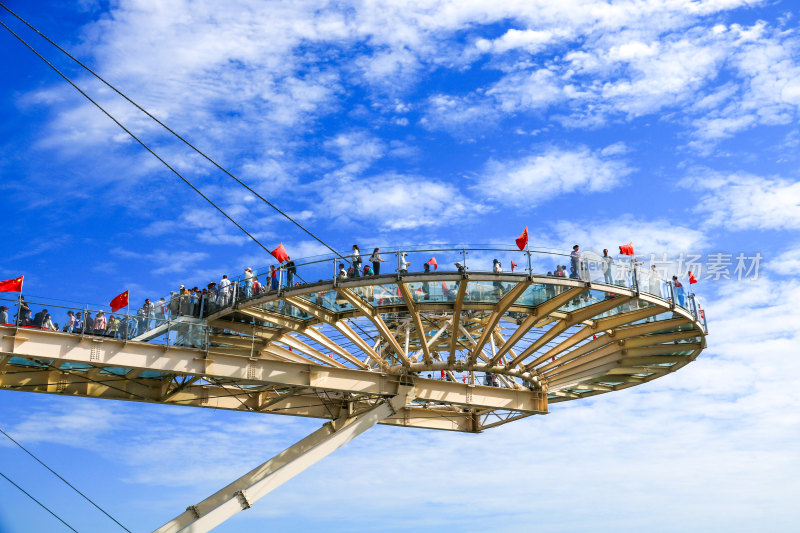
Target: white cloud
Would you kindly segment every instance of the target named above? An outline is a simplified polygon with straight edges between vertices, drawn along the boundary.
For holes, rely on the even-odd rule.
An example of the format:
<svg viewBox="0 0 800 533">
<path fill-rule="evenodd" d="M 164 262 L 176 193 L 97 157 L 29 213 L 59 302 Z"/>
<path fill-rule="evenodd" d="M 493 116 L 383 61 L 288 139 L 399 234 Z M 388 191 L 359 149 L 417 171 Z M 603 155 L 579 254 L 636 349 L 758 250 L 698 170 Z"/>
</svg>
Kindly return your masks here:
<svg viewBox="0 0 800 533">
<path fill-rule="evenodd" d="M 721 226 L 733 230 L 756 229 L 766 230 L 775 229 L 800 229 L 800 182 L 777 177 L 767 178 L 745 173 L 726 174 L 704 171 L 699 171 L 694 175 L 684 179 L 679 183 L 684 187 L 702 195 L 696 208 L 697 211 L 706 215 L 705 223 L 709 226 Z"/>
<path fill-rule="evenodd" d="M 126 259 L 134 259 L 148 262 L 155 266 L 151 272 L 155 275 L 161 275 L 171 273 L 185 273 L 192 267 L 207 258 L 208 254 L 204 252 L 195 252 L 171 250 L 160 250 L 147 253 L 135 252 L 118 247 L 111 250 L 111 254 Z"/>
<path fill-rule="evenodd" d="M 696 140 L 694 146 L 707 149 L 708 144 L 729 137 L 757 124 L 771 125 L 788 123 L 796 119 L 800 110 L 800 64 L 797 60 L 800 42 L 794 33 L 768 29 L 765 22 L 760 22 L 750 27 L 733 25 L 725 29 L 725 38 L 731 48 L 728 61 L 739 82 L 738 92 L 729 96 L 728 101 L 709 111 L 709 113 L 694 120 Z"/>
<path fill-rule="evenodd" d="M 768 270 L 780 274 L 790 276 L 796 276 L 799 271 L 800 273 L 800 245 L 796 245 L 792 248 L 788 249 L 769 261 L 767 265 Z"/>
<path fill-rule="evenodd" d="M 638 257 L 645 257 L 655 253 L 659 257 L 666 253 L 671 259 L 681 252 L 696 252 L 708 244 L 708 237 L 704 232 L 663 219 L 654 220 L 639 218 L 633 215 L 624 215 L 614 218 L 604 218 L 600 216 L 589 218 L 578 216 L 576 220 L 560 220 L 552 224 L 549 232 L 537 238 L 532 237 L 531 246 L 539 244 L 560 250 L 570 250 L 574 244 L 579 244 L 582 250 L 600 253 L 606 247 L 613 256 L 618 250 L 618 246 L 632 242 Z"/>
<path fill-rule="evenodd" d="M 335 154 L 346 165 L 341 171 L 347 173 L 361 173 L 386 154 L 387 148 L 384 142 L 375 136 L 363 131 L 355 131 L 346 133 L 341 133 L 325 141 L 324 147 Z"/>
<path fill-rule="evenodd" d="M 424 117 L 420 121 L 421 125 L 430 129 L 443 129 L 459 137 L 469 136 L 475 131 L 495 123 L 499 118 L 496 112 L 488 102 L 479 98 L 459 97 L 439 94 L 429 97 Z"/>
<path fill-rule="evenodd" d="M 505 205 L 524 205 L 532 207 L 561 195 L 574 192 L 592 192 L 607 191 L 621 184 L 625 178 L 633 171 L 625 162 L 606 156 L 618 153 L 622 146 L 617 144 L 607 148 L 605 153 L 597 153 L 584 146 L 573 150 L 550 148 L 538 154 L 518 159 L 501 161 L 489 160 L 476 188 L 491 199 Z"/>
<path fill-rule="evenodd" d="M 536 30 L 528 29 L 524 30 L 510 29 L 499 38 L 490 41 L 485 39 L 481 39 L 476 42 L 476 47 L 483 52 L 491 51 L 494 53 L 501 53 L 516 49 L 521 49 L 529 53 L 536 53 L 563 36 L 562 32 L 546 30 Z"/>
<path fill-rule="evenodd" d="M 438 224 L 463 216 L 474 207 L 464 195 L 452 185 L 422 177 L 397 174 L 384 174 L 366 177 L 358 180 L 347 177 L 340 178 L 333 184 L 323 186 L 324 207 L 332 217 L 369 223 L 371 227 L 386 229 L 409 229 Z"/>
</svg>

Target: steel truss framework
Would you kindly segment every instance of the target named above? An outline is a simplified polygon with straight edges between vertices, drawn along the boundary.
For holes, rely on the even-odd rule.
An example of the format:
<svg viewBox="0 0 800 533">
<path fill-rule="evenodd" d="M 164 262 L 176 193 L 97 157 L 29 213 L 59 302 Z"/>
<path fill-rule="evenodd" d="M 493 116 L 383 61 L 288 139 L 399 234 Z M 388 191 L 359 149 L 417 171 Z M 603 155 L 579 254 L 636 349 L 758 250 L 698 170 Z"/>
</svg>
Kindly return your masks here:
<svg viewBox="0 0 800 533">
<path fill-rule="evenodd" d="M 312 417 L 331 420 L 309 444 L 283 452 L 296 459 L 265 469 L 194 507 L 158 531 L 208 531 L 202 520 L 219 506 L 246 508 L 266 491 L 262 488 L 301 470 L 375 423 L 421 428 L 475 432 L 548 411 L 548 404 L 590 396 L 634 386 L 671 373 L 695 359 L 705 346 L 705 329 L 693 312 L 660 297 L 617 286 L 569 279 L 512 274 L 481 274 L 427 273 L 369 277 L 318 283 L 247 299 L 215 311 L 203 324 L 185 320 L 181 326 L 204 338 L 202 348 L 129 341 L 0 326 L 0 385 L 5 389 Z M 213 516 L 229 516 L 219 510 Z"/>
</svg>

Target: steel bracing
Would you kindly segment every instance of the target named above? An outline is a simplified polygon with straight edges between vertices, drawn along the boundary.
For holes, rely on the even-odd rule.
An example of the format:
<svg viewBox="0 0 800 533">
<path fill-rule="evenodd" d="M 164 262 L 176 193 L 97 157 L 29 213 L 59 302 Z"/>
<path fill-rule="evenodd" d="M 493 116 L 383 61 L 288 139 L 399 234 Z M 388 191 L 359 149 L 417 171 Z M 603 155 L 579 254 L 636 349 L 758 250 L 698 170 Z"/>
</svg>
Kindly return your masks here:
<svg viewBox="0 0 800 533">
<path fill-rule="evenodd" d="M 201 320 L 177 320 L 165 326 L 167 342 L 156 342 L 159 331 L 130 340 L 0 326 L 0 385 L 4 389 L 312 417 L 332 421 L 310 438 L 314 445 L 300 443 L 275 460 L 191 509 L 158 531 L 198 531 L 240 509 L 375 423 L 420 428 L 475 432 L 548 411 L 548 404 L 600 394 L 641 384 L 672 372 L 694 360 L 704 348 L 706 331 L 695 310 L 633 288 L 571 279 L 515 274 L 461 274 L 452 272 L 378 276 L 321 282 L 236 300 Z M 170 333 L 181 342 L 170 342 Z"/>
</svg>

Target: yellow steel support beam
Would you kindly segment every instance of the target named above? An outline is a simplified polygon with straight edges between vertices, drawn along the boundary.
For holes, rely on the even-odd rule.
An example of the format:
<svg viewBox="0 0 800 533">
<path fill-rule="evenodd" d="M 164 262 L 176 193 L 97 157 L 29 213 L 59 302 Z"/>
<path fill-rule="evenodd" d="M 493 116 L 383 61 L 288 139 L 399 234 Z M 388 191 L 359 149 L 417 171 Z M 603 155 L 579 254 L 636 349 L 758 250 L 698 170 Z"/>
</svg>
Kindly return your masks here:
<svg viewBox="0 0 800 533">
<path fill-rule="evenodd" d="M 400 346 L 396 338 L 388 328 L 375 309 L 367 304 L 351 291 L 348 289 L 338 289 L 337 292 L 364 316 L 373 323 L 380 333 L 387 341 L 406 366 L 409 362 L 406 351 Z M 367 353 L 374 352 L 376 357 L 381 358 L 370 346 L 366 345 L 368 349 L 363 351 Z"/>
<path fill-rule="evenodd" d="M 447 361 L 452 364 L 456 359 L 455 353 L 458 340 L 460 328 L 461 311 L 467 290 L 468 280 L 463 278 L 459 283 L 459 286 L 453 307 L 453 321 L 451 330 L 452 334 L 450 346 L 450 354 Z"/>
<path fill-rule="evenodd" d="M 429 348 L 425 338 L 425 330 L 423 326 L 419 312 L 415 305 L 411 294 L 406 284 L 398 280 L 398 287 L 405 301 L 415 325 L 419 341 L 423 354 L 423 361 L 427 363 L 431 362 L 431 356 Z"/>
<path fill-rule="evenodd" d="M 480 352 L 489 340 L 495 328 L 504 314 L 516 301 L 520 296 L 532 283 L 528 281 L 524 281 L 519 283 L 501 299 L 485 324 L 482 334 L 479 338 L 469 355 L 468 364 L 474 364 Z"/>
</svg>

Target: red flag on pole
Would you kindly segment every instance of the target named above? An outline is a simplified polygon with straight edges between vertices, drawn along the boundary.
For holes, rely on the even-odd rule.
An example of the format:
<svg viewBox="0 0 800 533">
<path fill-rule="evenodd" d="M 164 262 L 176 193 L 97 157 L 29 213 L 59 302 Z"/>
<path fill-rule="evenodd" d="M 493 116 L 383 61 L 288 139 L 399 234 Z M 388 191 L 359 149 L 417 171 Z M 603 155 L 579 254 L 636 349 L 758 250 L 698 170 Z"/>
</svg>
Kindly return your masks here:
<svg viewBox="0 0 800 533">
<path fill-rule="evenodd" d="M 426 263 L 433 266 L 434 267 L 434 271 L 438 269 L 438 265 L 436 260 L 435 257 L 433 257 Z"/>
<path fill-rule="evenodd" d="M 112 312 L 116 312 L 123 307 L 127 306 L 129 302 L 129 291 L 126 291 L 120 294 L 111 300 L 110 305 Z"/>
<path fill-rule="evenodd" d="M 513 272 L 514 270 L 518 265 L 512 260 L 511 263 L 511 271 Z"/>
<path fill-rule="evenodd" d="M 282 243 L 280 243 L 278 247 L 274 250 L 270 252 L 280 263 L 286 261 L 289 257 Z"/>
<path fill-rule="evenodd" d="M 23 281 L 24 275 L 14 279 L 0 281 L 0 292 L 21 292 L 22 288 Z"/>
<path fill-rule="evenodd" d="M 625 245 L 620 245 L 619 248 L 620 252 L 618 252 L 622 255 L 627 255 L 631 256 L 635 255 L 633 246 L 632 242 Z"/>
<path fill-rule="evenodd" d="M 695 277 L 691 271 L 689 271 L 688 274 L 689 281 L 690 285 L 698 282 L 697 278 Z"/>
<path fill-rule="evenodd" d="M 526 247 L 528 243 L 528 233 L 527 226 L 526 226 L 521 235 L 515 241 L 517 245 L 520 250 L 524 250 Z"/>
</svg>

